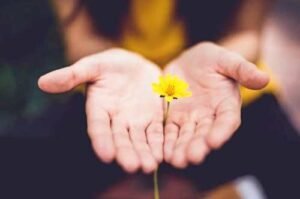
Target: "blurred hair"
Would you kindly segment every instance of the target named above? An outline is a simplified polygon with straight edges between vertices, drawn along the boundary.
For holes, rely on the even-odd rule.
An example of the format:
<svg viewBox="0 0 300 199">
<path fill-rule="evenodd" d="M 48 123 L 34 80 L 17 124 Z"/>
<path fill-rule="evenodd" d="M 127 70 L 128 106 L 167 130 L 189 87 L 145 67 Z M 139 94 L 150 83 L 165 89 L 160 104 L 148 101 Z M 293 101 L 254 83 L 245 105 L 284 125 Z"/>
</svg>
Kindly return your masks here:
<svg viewBox="0 0 300 199">
<path fill-rule="evenodd" d="M 0 1 L 0 26 L 1 30 L 0 35 L 0 60 L 6 60 L 13 61 L 26 56 L 34 51 L 39 53 L 41 44 L 55 37 L 52 36 L 59 32 L 55 30 L 56 25 L 49 1 L 32 0 L 28 1 L 17 0 L 13 1 Z M 188 46 L 203 40 L 208 40 L 215 41 L 223 35 L 230 27 L 239 6 L 243 0 L 174 0 L 177 4 L 177 17 L 184 20 L 187 28 L 188 37 L 189 41 Z M 109 38 L 118 39 L 123 21 L 129 10 L 129 6 L 132 0 L 78 0 L 78 3 L 69 17 L 63 24 L 66 26 L 74 20 L 82 7 L 84 6 L 92 18 L 95 27 L 98 32 Z M 56 42 L 50 42 L 52 46 Z M 51 33 L 49 38 L 49 31 Z"/>
<path fill-rule="evenodd" d="M 0 62 L 7 61 L 14 61 L 25 57 L 34 51 L 39 51 L 41 44 L 45 42 L 46 39 L 49 39 L 49 33 L 54 30 L 51 28 L 55 26 L 54 19 L 50 5 L 48 1 L 32 0 L 28 1 L 18 0 L 12 1 L 0 1 Z"/>
<path fill-rule="evenodd" d="M 102 34 L 110 38 L 117 38 L 119 35 L 122 26 L 122 22 L 128 11 L 130 0 L 79 0 L 73 11 L 67 19 L 63 24 L 66 26 L 74 20 L 81 9 L 84 6 L 87 10 L 90 16 L 92 17 L 94 26 L 95 26 L 97 31 Z"/>
<path fill-rule="evenodd" d="M 188 34 L 188 38 L 191 44 L 197 43 L 197 42 L 205 40 L 216 41 L 227 33 L 232 27 L 236 17 L 241 4 L 245 0 L 177 0 L 178 3 L 177 8 L 177 15 L 184 20 L 187 30 Z"/>
<path fill-rule="evenodd" d="M 236 16 L 237 11 L 240 5 L 243 0 L 186 0 L 174 0 L 177 4 L 177 8 L 176 13 L 178 18 L 182 18 L 184 20 L 187 27 L 190 43 L 195 43 L 201 40 L 216 40 L 222 36 L 231 26 L 232 21 Z M 132 0 L 80 0 L 73 12 L 70 16 L 67 23 L 74 19 L 82 6 L 85 6 L 93 20 L 93 22 L 97 30 L 102 34 L 110 38 L 117 38 L 121 31 L 123 21 L 129 9 L 129 6 Z"/>
</svg>

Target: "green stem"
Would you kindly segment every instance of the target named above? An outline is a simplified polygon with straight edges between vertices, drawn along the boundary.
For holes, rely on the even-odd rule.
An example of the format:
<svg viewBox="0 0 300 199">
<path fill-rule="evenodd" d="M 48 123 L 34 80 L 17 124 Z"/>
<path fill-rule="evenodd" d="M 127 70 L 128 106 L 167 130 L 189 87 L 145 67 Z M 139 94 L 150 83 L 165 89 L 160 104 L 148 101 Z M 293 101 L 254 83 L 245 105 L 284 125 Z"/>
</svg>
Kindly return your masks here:
<svg viewBox="0 0 300 199">
<path fill-rule="evenodd" d="M 157 170 L 156 169 L 153 175 L 154 189 L 154 199 L 160 199 L 159 193 L 158 178 L 158 167 Z M 170 106 L 170 102 L 167 102 L 167 105 L 165 113 L 164 112 L 163 124 L 165 127 L 166 122 L 169 112 Z"/>
<path fill-rule="evenodd" d="M 159 194 L 158 179 L 158 167 L 157 170 L 156 169 L 153 176 L 154 184 L 154 199 L 159 199 L 160 198 Z"/>
</svg>

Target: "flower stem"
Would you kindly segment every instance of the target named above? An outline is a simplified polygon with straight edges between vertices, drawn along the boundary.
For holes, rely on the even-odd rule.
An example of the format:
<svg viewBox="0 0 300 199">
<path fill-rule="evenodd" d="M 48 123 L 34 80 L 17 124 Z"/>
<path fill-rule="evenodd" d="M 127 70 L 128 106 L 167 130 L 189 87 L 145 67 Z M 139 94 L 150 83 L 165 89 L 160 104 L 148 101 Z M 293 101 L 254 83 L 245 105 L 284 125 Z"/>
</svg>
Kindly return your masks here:
<svg viewBox="0 0 300 199">
<path fill-rule="evenodd" d="M 163 122 L 163 126 L 165 126 L 166 122 L 169 112 L 170 106 L 170 102 L 167 102 L 167 105 L 166 110 L 164 114 Z"/>
<path fill-rule="evenodd" d="M 154 185 L 154 199 L 160 199 L 159 193 L 158 180 L 158 168 L 157 168 L 154 173 L 153 177 Z"/>
<path fill-rule="evenodd" d="M 154 173 L 153 175 L 154 189 L 154 199 L 160 199 L 159 193 L 158 178 L 158 168 L 157 168 Z M 169 112 L 170 106 L 170 102 L 167 102 L 167 105 L 166 110 L 164 114 L 163 122 L 163 126 L 165 126 L 166 122 Z"/>
</svg>

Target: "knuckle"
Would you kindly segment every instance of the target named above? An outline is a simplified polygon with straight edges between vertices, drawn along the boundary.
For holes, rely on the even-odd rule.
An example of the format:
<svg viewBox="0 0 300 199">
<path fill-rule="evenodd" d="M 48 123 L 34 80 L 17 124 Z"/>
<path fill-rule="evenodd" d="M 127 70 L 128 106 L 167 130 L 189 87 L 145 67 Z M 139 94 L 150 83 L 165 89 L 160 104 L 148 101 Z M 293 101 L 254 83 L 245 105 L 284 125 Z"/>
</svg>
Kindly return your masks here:
<svg viewBox="0 0 300 199">
<path fill-rule="evenodd" d="M 174 124 L 172 123 L 170 123 L 166 125 L 165 129 L 166 133 L 176 133 L 178 131 L 178 127 Z"/>
<path fill-rule="evenodd" d="M 145 141 L 137 141 L 137 143 L 135 143 L 135 147 L 139 152 L 140 153 L 149 153 L 149 149 L 148 146 Z"/>
<path fill-rule="evenodd" d="M 187 138 L 193 133 L 192 129 L 184 129 L 180 131 L 180 138 L 183 139 Z"/>
<path fill-rule="evenodd" d="M 129 127 L 130 125 L 130 130 L 133 131 L 134 129 L 134 131 L 138 130 L 139 131 L 144 129 L 146 125 L 144 124 L 146 123 L 140 122 L 132 122 L 134 123 L 130 123 Z"/>
<path fill-rule="evenodd" d="M 148 130 L 149 132 L 154 133 L 161 133 L 163 130 L 163 126 L 160 124 L 153 124 L 155 125 L 151 125 Z"/>
<path fill-rule="evenodd" d="M 176 143 L 176 141 L 177 139 L 173 137 L 170 137 L 164 141 L 164 147 L 167 148 L 173 148 L 173 147 Z"/>
<path fill-rule="evenodd" d="M 218 57 L 217 62 L 218 60 L 218 65 L 222 66 L 226 66 L 231 64 L 232 62 L 230 54 L 228 51 L 220 51 Z"/>
<path fill-rule="evenodd" d="M 188 141 L 187 140 L 181 139 L 182 140 L 178 140 L 176 143 L 176 146 L 174 146 L 178 149 L 176 150 L 183 150 L 187 147 Z"/>
<path fill-rule="evenodd" d="M 132 151 L 132 147 L 129 143 L 125 142 L 127 143 L 116 143 L 116 147 L 117 151 Z"/>
<path fill-rule="evenodd" d="M 137 147 L 144 146 L 142 147 L 147 146 L 148 146 L 147 143 L 146 137 L 144 136 L 130 136 L 132 137 L 132 141 Z"/>
<path fill-rule="evenodd" d="M 218 65 L 223 66 L 227 66 L 234 67 L 238 68 L 244 61 L 244 59 L 238 54 L 237 53 L 225 50 L 221 50 L 219 53 L 218 58 Z"/>
<path fill-rule="evenodd" d="M 150 145 L 162 144 L 164 142 L 164 138 L 163 134 L 151 134 L 153 135 L 148 135 L 147 138 Z"/>
<path fill-rule="evenodd" d="M 128 123 L 127 121 L 129 127 L 131 130 L 134 129 L 139 129 L 137 130 L 145 129 L 150 122 L 148 122 L 148 118 L 142 117 L 134 117 L 136 118 L 132 118 L 128 119 Z"/>
</svg>

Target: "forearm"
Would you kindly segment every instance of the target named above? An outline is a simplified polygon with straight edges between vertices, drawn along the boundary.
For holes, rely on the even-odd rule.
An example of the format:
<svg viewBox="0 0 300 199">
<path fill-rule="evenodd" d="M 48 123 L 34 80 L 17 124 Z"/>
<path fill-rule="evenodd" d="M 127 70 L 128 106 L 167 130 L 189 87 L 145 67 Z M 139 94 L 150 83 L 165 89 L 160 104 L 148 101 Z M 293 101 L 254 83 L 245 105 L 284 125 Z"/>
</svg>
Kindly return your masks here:
<svg viewBox="0 0 300 199">
<path fill-rule="evenodd" d="M 259 58 L 260 54 L 260 33 L 256 31 L 252 30 L 247 30 L 249 31 L 243 31 L 232 34 L 230 36 L 226 37 L 218 42 L 218 44 L 228 49 L 238 53 L 242 55 L 243 57 L 252 62 L 256 62 Z"/>
<path fill-rule="evenodd" d="M 105 38 L 96 31 L 93 24 L 92 19 L 83 5 L 78 5 L 79 1 L 77 0 L 59 1 L 61 0 L 52 0 L 53 7 L 60 29 L 64 43 L 65 50 L 65 54 L 68 62 L 73 63 L 83 57 L 105 50 L 114 46 L 114 44 L 109 40 Z"/>
<path fill-rule="evenodd" d="M 228 49 L 236 52 L 240 54 L 248 60 L 254 62 L 256 62 L 260 57 L 261 42 L 262 28 L 264 24 L 268 11 L 272 3 L 272 0 L 263 0 L 265 1 L 257 0 L 245 0 L 242 4 L 238 12 L 236 19 L 233 24 L 230 31 L 222 38 L 218 42 L 218 44 Z"/>
</svg>

